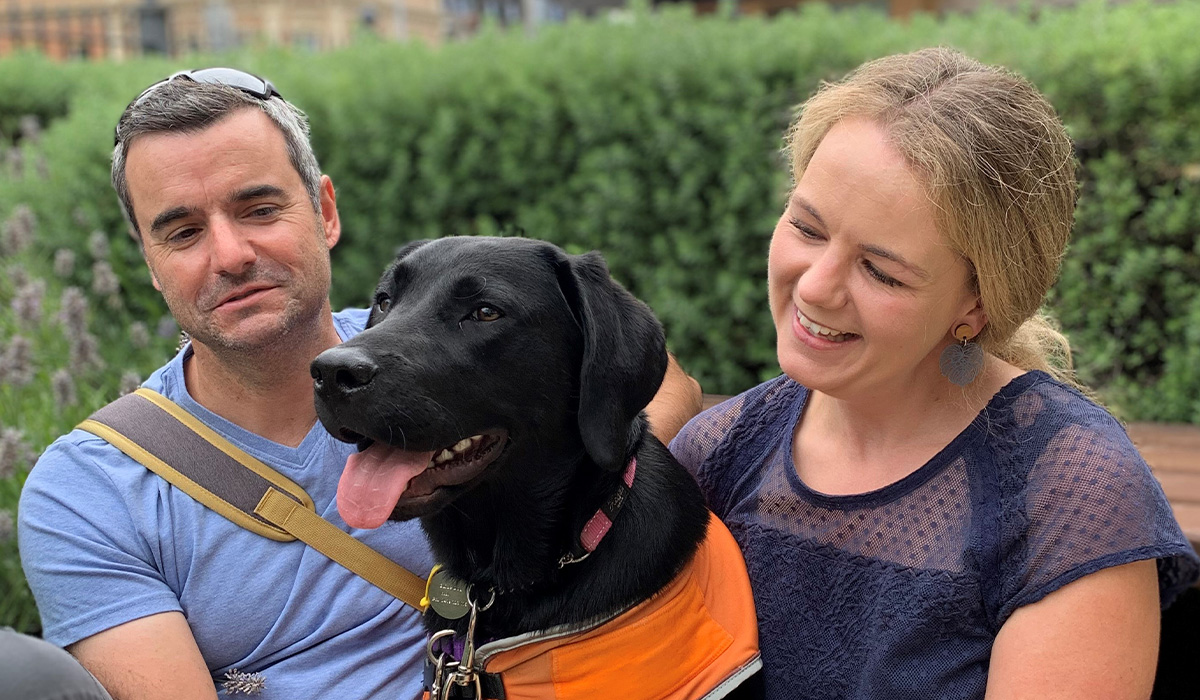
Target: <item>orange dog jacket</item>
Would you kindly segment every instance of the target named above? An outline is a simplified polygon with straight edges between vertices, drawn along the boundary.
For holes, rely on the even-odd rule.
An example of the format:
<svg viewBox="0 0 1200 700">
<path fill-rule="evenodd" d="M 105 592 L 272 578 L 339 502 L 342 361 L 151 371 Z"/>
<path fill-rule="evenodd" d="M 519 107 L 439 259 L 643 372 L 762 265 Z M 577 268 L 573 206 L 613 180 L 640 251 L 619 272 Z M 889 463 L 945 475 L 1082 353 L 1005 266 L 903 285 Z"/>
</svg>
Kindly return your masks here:
<svg viewBox="0 0 1200 700">
<path fill-rule="evenodd" d="M 504 700 L 593 700 L 606 697 L 636 700 L 717 700 L 760 669 L 757 625 L 749 581 L 740 549 L 724 524 L 711 513 L 706 537 L 690 563 L 671 583 L 651 598 L 609 619 L 582 625 L 564 626 L 489 642 L 476 649 L 476 669 L 500 677 Z"/>
</svg>

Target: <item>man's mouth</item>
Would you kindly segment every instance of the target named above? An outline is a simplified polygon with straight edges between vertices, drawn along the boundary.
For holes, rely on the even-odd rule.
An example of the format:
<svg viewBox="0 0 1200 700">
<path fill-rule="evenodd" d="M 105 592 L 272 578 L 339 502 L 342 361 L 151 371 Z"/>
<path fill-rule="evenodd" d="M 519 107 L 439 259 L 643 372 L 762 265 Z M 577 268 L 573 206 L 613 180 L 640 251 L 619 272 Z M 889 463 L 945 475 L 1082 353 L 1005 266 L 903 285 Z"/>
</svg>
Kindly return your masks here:
<svg viewBox="0 0 1200 700">
<path fill-rule="evenodd" d="M 389 518 L 401 499 L 416 499 L 431 495 L 440 488 L 465 484 L 479 476 L 503 451 L 508 442 L 506 431 L 496 430 L 470 436 L 440 449 L 421 451 L 406 450 L 359 435 L 345 435 L 358 443 L 359 451 L 349 457 L 339 483 L 337 497 L 339 512 L 347 524 L 357 528 L 376 528 Z"/>
<path fill-rule="evenodd" d="M 219 300 L 212 308 L 215 309 L 228 304 L 235 303 L 258 293 L 275 288 L 270 285 L 260 285 L 252 287 L 243 288 L 226 295 Z"/>
</svg>

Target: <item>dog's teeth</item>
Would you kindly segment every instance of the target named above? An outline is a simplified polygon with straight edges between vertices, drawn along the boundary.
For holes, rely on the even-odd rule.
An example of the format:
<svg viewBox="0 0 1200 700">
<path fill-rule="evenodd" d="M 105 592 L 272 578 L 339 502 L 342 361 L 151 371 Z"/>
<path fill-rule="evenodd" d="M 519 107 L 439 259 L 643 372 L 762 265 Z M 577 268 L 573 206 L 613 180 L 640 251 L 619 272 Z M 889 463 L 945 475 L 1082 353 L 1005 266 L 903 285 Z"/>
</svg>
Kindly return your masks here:
<svg viewBox="0 0 1200 700">
<path fill-rule="evenodd" d="M 444 462 L 453 459 L 454 455 L 450 450 L 444 449 L 437 457 L 435 461 L 440 462 Z"/>
<path fill-rule="evenodd" d="M 454 452 L 461 452 L 471 446 L 472 442 L 470 438 L 466 438 L 456 443 L 452 448 Z"/>
<path fill-rule="evenodd" d="M 474 435 L 467 439 L 473 444 L 477 444 L 484 439 L 482 435 Z"/>
</svg>

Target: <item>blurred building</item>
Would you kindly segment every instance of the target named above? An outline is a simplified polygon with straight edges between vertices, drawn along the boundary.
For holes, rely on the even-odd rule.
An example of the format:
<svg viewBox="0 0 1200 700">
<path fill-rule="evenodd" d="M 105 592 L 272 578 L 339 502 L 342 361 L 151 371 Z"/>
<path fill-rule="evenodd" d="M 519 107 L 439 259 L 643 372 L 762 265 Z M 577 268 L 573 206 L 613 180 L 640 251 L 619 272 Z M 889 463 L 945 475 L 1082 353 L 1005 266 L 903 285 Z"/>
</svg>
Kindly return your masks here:
<svg viewBox="0 0 1200 700">
<path fill-rule="evenodd" d="M 431 43 L 473 35 L 486 19 L 502 25 L 523 25 L 532 30 L 539 24 L 561 21 L 571 15 L 597 16 L 626 7 L 627 0 L 0 0 L 0 56 L 21 49 L 35 49 L 56 58 L 120 59 L 148 54 L 178 55 L 193 52 L 217 51 L 248 45 L 284 45 L 323 50 L 348 45 L 357 33 L 367 32 L 389 40 L 419 39 Z M 739 14 L 775 14 L 809 2 L 822 1 L 836 7 L 872 6 L 895 17 L 905 17 L 915 12 L 945 12 L 972 11 L 986 2 L 1001 6 L 1074 4 L 1079 0 L 731 0 Z M 650 0 L 653 5 L 689 4 L 702 14 L 716 11 L 721 0 Z"/>
<path fill-rule="evenodd" d="M 348 45 L 357 32 L 369 32 L 389 40 L 419 39 L 436 44 L 444 35 L 444 14 L 440 0 L 0 0 L 0 56 L 22 49 L 35 49 L 55 58 L 119 59 L 147 54 L 179 55 L 199 51 L 216 51 L 248 45 L 286 45 L 321 50 Z"/>
<path fill-rule="evenodd" d="M 916 12 L 940 13 L 945 12 L 963 12 L 977 9 L 986 4 L 1001 7 L 1016 7 L 1026 5 L 1075 5 L 1081 0 L 734 0 L 738 13 L 772 15 L 785 10 L 794 9 L 807 2 L 824 2 L 832 7 L 874 7 L 894 17 L 906 17 Z M 651 0 L 655 4 L 684 3 L 693 5 L 699 13 L 715 12 L 721 0 Z M 560 0 L 568 4 L 577 3 L 588 6 L 602 4 L 608 7 L 618 7 L 624 4 L 624 0 Z"/>
</svg>

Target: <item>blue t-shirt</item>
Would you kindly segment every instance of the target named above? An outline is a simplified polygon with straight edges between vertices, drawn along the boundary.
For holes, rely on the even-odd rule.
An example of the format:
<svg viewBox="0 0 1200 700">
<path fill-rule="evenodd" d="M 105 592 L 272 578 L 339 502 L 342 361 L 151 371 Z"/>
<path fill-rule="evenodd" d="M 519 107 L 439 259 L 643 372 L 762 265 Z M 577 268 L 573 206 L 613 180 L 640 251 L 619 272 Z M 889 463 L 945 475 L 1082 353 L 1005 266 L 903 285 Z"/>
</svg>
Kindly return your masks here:
<svg viewBox="0 0 1200 700">
<path fill-rule="evenodd" d="M 894 484 L 860 495 L 830 496 L 808 489 L 794 469 L 792 438 L 809 392 L 783 375 L 694 417 L 670 445 L 675 455 L 696 476 L 712 509 L 723 519 L 743 549 L 755 595 L 768 697 L 777 700 L 983 698 L 991 649 L 998 631 L 1012 612 L 1089 573 L 1137 560 L 1157 559 L 1162 603 L 1166 605 L 1197 576 L 1198 560 L 1176 523 L 1161 488 L 1119 424 L 1102 408 L 1040 371 L 1017 377 L 993 398 L 977 419 L 928 463 Z"/>
<path fill-rule="evenodd" d="M 261 674 L 266 681 L 261 700 L 418 698 L 425 632 L 416 611 L 300 542 L 280 543 L 247 531 L 197 502 L 93 434 L 76 430 L 54 442 L 33 467 L 20 497 L 18 534 L 23 566 L 41 613 L 46 640 L 64 646 L 137 618 L 168 611 L 182 611 L 215 680 L 232 668 Z M 244 430 L 195 403 L 184 386 L 183 362 L 191 353 L 190 345 L 143 384 L 165 395 L 239 447 L 297 482 L 313 498 L 318 514 L 421 577 L 429 571 L 432 557 L 417 521 L 389 522 L 375 530 L 353 530 L 339 517 L 334 496 L 343 466 L 354 446 L 337 441 L 317 423 L 297 448 L 287 447 Z M 333 315 L 338 334 L 345 340 L 364 329 L 367 312 L 355 309 Z"/>
</svg>

